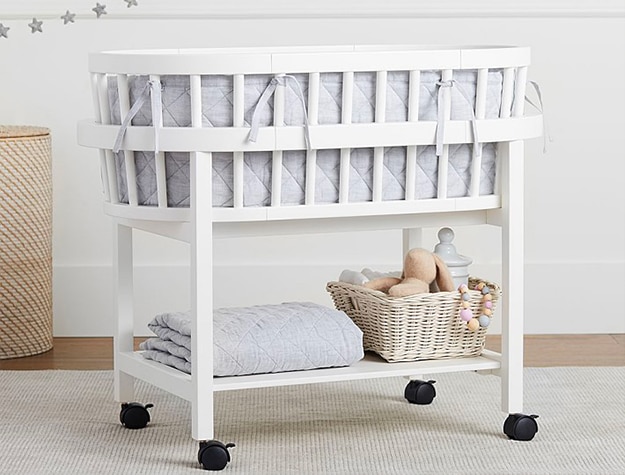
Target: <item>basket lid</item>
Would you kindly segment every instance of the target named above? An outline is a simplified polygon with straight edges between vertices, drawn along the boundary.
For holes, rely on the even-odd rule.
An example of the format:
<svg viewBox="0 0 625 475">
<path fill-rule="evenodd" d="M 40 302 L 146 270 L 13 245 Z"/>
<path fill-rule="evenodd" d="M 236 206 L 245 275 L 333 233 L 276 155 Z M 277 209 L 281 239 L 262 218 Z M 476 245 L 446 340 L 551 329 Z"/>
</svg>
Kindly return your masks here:
<svg viewBox="0 0 625 475">
<path fill-rule="evenodd" d="M 46 136 L 50 134 L 50 130 L 47 128 L 34 126 L 10 125 L 0 125 L 0 139 L 23 138 L 29 137 Z"/>
</svg>

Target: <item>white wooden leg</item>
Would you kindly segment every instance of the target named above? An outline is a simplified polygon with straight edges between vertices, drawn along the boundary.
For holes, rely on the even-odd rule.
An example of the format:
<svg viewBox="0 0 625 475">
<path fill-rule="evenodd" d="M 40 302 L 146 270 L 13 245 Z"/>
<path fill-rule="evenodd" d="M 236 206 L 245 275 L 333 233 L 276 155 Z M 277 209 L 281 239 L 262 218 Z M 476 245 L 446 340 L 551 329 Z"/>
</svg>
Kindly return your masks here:
<svg viewBox="0 0 625 475">
<path fill-rule="evenodd" d="M 502 318 L 502 366 L 501 370 L 502 384 L 502 411 L 509 413 L 523 412 L 523 349 L 524 329 L 523 325 L 524 311 L 524 243 L 523 176 L 524 170 L 523 160 L 524 146 L 522 140 L 500 145 L 500 163 L 502 194 L 502 296 L 501 302 Z"/>
<path fill-rule="evenodd" d="M 115 228 L 114 244 L 115 248 L 114 268 L 117 309 L 116 327 L 114 337 L 114 390 L 116 402 L 129 402 L 134 400 L 134 378 L 118 369 L 118 355 L 122 352 L 133 352 L 134 329 L 133 288 L 133 240 L 132 229 L 116 223 Z"/>
<path fill-rule="evenodd" d="M 192 336 L 192 375 L 193 387 L 192 410 L 192 436 L 197 440 L 209 440 L 214 438 L 213 417 L 213 324 L 212 313 L 213 309 L 212 210 L 212 166 L 210 153 L 194 152 L 191 157 L 192 223 L 191 256 L 191 286 Z"/>
</svg>

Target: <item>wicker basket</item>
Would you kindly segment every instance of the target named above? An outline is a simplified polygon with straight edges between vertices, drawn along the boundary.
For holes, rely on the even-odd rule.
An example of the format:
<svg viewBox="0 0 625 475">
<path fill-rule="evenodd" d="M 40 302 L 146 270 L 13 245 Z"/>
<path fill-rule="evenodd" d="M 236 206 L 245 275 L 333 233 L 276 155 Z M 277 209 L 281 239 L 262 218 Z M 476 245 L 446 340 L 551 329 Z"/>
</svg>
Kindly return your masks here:
<svg viewBox="0 0 625 475">
<path fill-rule="evenodd" d="M 376 352 L 389 362 L 412 361 L 477 356 L 481 354 L 485 341 L 486 327 L 471 332 L 459 316 L 461 308 L 461 294 L 457 291 L 422 294 L 398 298 L 391 297 L 381 292 L 342 282 L 329 282 L 327 288 L 337 309 L 345 312 L 363 332 L 364 349 Z M 470 307 L 474 315 L 479 315 L 482 309 L 482 293 L 473 289 L 481 281 L 475 278 L 469 278 Z M 490 287 L 494 310 L 501 293 L 500 287 L 493 283 L 485 282 Z"/>
<path fill-rule="evenodd" d="M 52 349 L 52 242 L 51 140 L 49 130 L 45 128 L 21 126 L 0 126 L 0 359 L 14 358 L 38 354 Z"/>
</svg>

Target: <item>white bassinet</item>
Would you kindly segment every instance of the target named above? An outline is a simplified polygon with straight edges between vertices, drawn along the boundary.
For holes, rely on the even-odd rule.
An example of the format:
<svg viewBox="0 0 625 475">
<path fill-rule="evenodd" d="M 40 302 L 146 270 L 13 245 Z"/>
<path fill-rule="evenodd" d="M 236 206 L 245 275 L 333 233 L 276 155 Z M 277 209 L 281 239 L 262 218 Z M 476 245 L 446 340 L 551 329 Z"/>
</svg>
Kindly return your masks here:
<svg viewBox="0 0 625 475">
<path fill-rule="evenodd" d="M 201 441 L 213 440 L 213 391 L 401 375 L 412 376 L 455 371 L 500 370 L 502 385 L 502 409 L 515 421 L 536 426 L 533 419 L 522 415 L 523 275 L 523 140 L 542 135 L 542 116 L 523 113 L 530 49 L 514 47 L 476 47 L 344 46 L 320 47 L 131 51 L 96 53 L 89 57 L 97 120 L 79 122 L 79 143 L 100 149 L 106 212 L 116 220 L 118 328 L 115 338 L 116 398 L 124 403 L 133 400 L 133 378 L 143 379 L 192 402 L 194 438 Z M 502 227 L 502 355 L 485 350 L 478 357 L 390 364 L 370 355 L 350 367 L 283 373 L 213 378 L 212 369 L 212 287 L 212 238 L 223 236 L 265 235 L 403 228 L 403 252 L 419 245 L 422 227 L 486 223 Z M 185 374 L 133 353 L 132 276 L 132 231 L 133 227 L 188 242 L 191 246 L 192 375 Z M 226 447 L 201 445 L 202 464 L 207 467 L 215 457 L 229 460 Z"/>
</svg>

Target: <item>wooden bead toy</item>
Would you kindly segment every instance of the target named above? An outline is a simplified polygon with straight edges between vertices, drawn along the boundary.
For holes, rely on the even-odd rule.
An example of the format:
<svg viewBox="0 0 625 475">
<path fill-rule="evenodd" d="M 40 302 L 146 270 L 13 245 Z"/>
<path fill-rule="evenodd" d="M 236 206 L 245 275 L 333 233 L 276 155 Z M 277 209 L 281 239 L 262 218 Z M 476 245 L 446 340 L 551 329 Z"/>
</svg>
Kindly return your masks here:
<svg viewBox="0 0 625 475">
<path fill-rule="evenodd" d="M 481 282 L 476 285 L 475 290 L 481 291 L 482 297 L 482 309 L 479 318 L 475 318 L 471 309 L 470 308 L 470 302 L 471 296 L 468 287 L 463 284 L 458 287 L 458 289 L 461 295 L 461 305 L 460 318 L 467 323 L 468 330 L 475 331 L 479 328 L 487 328 L 490 324 L 492 313 L 493 304 L 492 299 L 491 290 L 485 283 Z"/>
</svg>

